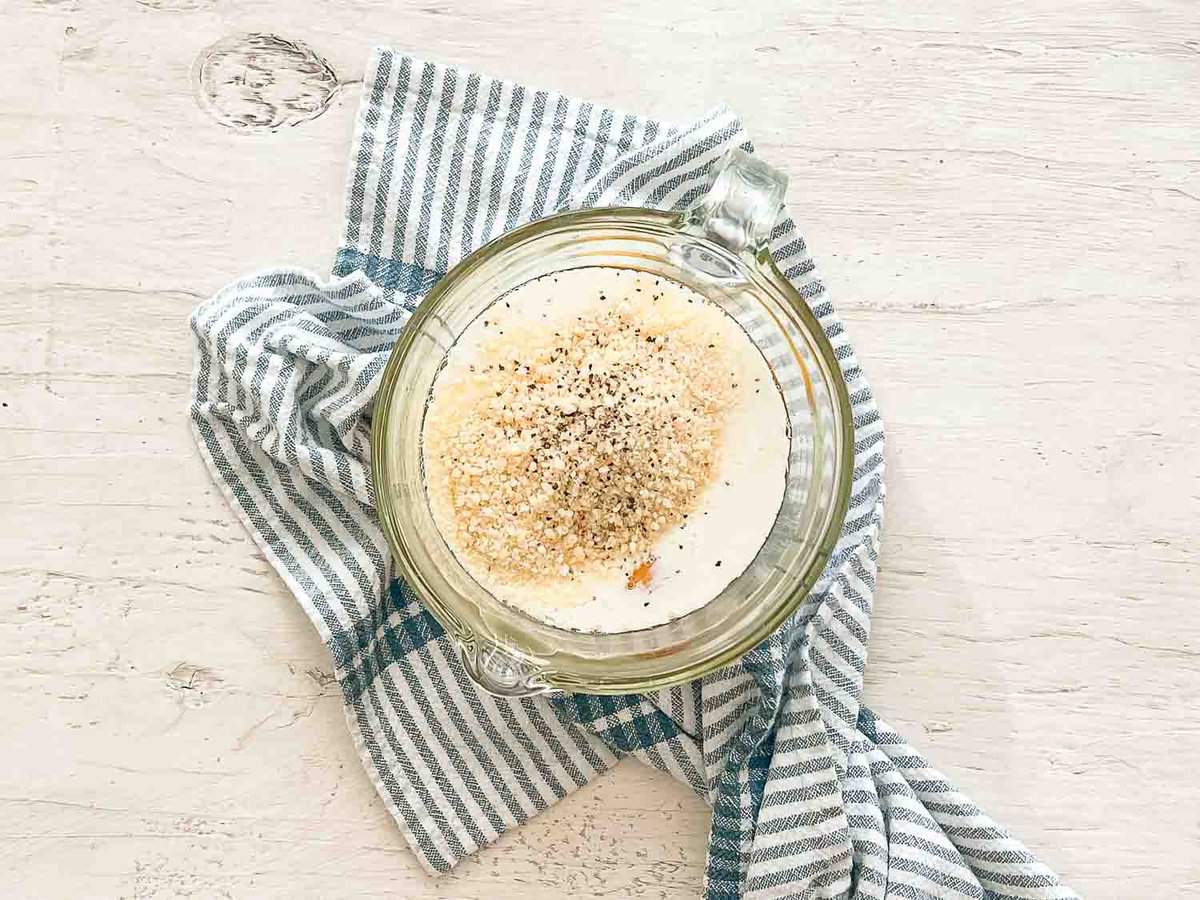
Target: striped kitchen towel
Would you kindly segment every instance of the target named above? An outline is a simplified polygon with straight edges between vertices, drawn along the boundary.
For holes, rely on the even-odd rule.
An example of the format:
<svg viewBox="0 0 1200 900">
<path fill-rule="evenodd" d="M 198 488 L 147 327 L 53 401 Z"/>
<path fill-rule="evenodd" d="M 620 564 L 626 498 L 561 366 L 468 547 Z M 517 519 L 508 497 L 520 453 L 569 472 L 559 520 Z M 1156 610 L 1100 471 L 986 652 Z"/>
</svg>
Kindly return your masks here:
<svg viewBox="0 0 1200 900">
<path fill-rule="evenodd" d="M 792 220 L 782 217 L 771 238 L 775 259 L 814 310 L 836 351 L 854 405 L 856 452 L 852 506 L 836 553 L 812 596 L 777 634 L 732 666 L 694 683 L 646 695 L 620 697 L 562 696 L 514 700 L 491 697 L 472 686 L 443 630 L 396 575 L 374 511 L 369 465 L 371 404 L 390 348 L 420 298 L 448 268 L 493 236 L 559 209 L 597 205 L 687 206 L 704 190 L 711 164 L 731 147 L 751 147 L 735 115 L 721 110 L 682 128 L 384 50 L 370 60 L 352 153 L 344 234 L 330 281 L 293 269 L 270 270 L 236 282 L 199 307 L 190 320 L 197 347 L 191 415 L 200 452 L 237 515 L 307 612 L 332 653 L 349 725 L 365 768 L 405 837 L 427 869 L 440 872 L 631 755 L 680 779 L 712 805 L 705 889 L 709 898 L 1069 898 L 1075 895 L 861 703 L 883 502 L 883 430 L 870 389 Z"/>
</svg>

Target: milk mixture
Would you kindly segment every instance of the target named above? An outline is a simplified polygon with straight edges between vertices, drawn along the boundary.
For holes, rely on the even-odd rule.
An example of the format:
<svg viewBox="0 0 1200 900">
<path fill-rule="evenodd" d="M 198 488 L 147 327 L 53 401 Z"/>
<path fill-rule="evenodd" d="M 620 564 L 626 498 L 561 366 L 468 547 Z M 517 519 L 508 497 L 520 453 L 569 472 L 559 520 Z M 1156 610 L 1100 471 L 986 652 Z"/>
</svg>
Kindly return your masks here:
<svg viewBox="0 0 1200 900">
<path fill-rule="evenodd" d="M 702 607 L 747 568 L 769 534 L 782 503 L 790 444 L 782 396 L 761 353 L 737 323 L 716 305 L 679 283 L 630 269 L 590 267 L 556 273 L 524 284 L 489 306 L 459 337 L 436 380 L 422 430 L 423 463 L 434 519 L 449 547 L 475 580 L 499 600 L 559 627 L 592 632 L 624 632 L 662 624 Z"/>
</svg>

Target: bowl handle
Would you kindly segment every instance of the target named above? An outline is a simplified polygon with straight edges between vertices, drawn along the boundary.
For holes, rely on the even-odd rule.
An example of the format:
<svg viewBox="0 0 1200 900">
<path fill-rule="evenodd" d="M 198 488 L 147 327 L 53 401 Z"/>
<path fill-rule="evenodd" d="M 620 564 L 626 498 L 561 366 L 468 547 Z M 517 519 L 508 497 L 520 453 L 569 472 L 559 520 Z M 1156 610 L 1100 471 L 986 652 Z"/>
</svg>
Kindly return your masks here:
<svg viewBox="0 0 1200 900">
<path fill-rule="evenodd" d="M 723 155 L 713 167 L 713 179 L 706 193 L 682 214 L 680 223 L 683 230 L 718 244 L 737 255 L 747 254 L 756 258 L 767 249 L 772 229 L 778 220 L 787 186 L 787 177 L 760 159 L 736 147 Z"/>
<path fill-rule="evenodd" d="M 464 667 L 470 677 L 479 687 L 496 696 L 513 698 L 532 696 L 553 690 L 544 680 L 545 671 L 513 651 L 489 640 L 476 638 L 468 641 L 457 641 Z"/>
</svg>

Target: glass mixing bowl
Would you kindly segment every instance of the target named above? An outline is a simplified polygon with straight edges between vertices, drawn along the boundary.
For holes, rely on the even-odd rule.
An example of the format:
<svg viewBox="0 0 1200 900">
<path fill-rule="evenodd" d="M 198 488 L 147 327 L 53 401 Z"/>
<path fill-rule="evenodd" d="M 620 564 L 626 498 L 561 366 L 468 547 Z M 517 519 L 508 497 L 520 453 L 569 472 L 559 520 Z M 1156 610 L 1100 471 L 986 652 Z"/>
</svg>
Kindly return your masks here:
<svg viewBox="0 0 1200 900">
<path fill-rule="evenodd" d="M 522 696 L 550 690 L 611 694 L 650 690 L 699 677 L 735 659 L 767 636 L 797 609 L 820 576 L 841 531 L 850 492 L 854 431 L 847 392 L 832 348 L 806 302 L 777 269 L 766 246 L 770 231 L 779 216 L 786 180 L 756 157 L 734 150 L 718 163 L 709 193 L 683 214 L 636 208 L 597 208 L 553 215 L 511 231 L 480 248 L 442 277 L 414 314 L 391 353 L 376 403 L 373 425 L 373 474 L 379 515 L 401 574 L 459 647 L 468 672 L 485 689 L 503 696 Z M 720 305 L 756 343 L 772 369 L 786 407 L 791 448 L 784 498 L 773 528 L 750 566 L 702 608 L 662 625 L 622 633 L 586 633 L 555 627 L 496 599 L 473 579 L 449 548 L 434 521 L 423 475 L 421 438 L 432 387 L 446 356 L 469 323 L 495 300 L 528 281 L 563 270 L 596 266 L 634 269 L 680 282 Z"/>
</svg>

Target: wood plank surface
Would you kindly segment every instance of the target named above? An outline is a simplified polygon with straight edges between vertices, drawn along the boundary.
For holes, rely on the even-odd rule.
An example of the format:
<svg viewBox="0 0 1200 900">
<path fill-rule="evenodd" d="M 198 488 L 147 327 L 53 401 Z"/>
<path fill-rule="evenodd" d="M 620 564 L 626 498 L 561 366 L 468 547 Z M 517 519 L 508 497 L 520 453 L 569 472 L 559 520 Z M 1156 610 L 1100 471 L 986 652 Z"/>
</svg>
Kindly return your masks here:
<svg viewBox="0 0 1200 900">
<path fill-rule="evenodd" d="M 356 760 L 322 644 L 209 483 L 186 428 L 190 309 L 234 276 L 281 262 L 327 271 L 335 251 L 353 117 L 368 49 L 376 43 L 675 120 L 726 102 L 743 114 L 761 152 L 791 176 L 790 203 L 856 343 L 888 424 L 889 505 L 868 677 L 868 702 L 1090 899 L 1200 896 L 1200 9 L 1193 0 L 1049 0 L 1033 4 L 824 0 L 807 3 L 385 2 L 381 0 L 7 0 L 0 9 L 0 841 L 2 897 L 691 897 L 701 889 L 707 809 L 667 778 L 630 762 L 437 881 L 420 872 Z"/>
</svg>

